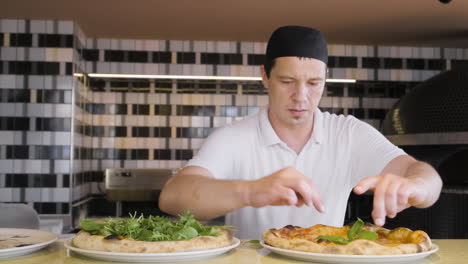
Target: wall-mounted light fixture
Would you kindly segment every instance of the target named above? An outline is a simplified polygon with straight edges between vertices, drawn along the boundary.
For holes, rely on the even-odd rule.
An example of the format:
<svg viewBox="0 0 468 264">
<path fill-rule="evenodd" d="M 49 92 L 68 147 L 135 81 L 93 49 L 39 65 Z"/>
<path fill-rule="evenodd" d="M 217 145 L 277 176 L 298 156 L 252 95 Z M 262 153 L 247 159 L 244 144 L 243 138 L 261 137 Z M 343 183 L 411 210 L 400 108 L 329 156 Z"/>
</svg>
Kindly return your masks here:
<svg viewBox="0 0 468 264">
<path fill-rule="evenodd" d="M 183 75 L 155 75 L 133 74 L 108 74 L 90 73 L 86 75 L 90 78 L 114 78 L 137 79 L 164 79 L 187 80 L 214 80 L 237 81 L 261 81 L 261 77 L 256 77 L 234 76 L 205 76 Z M 326 82 L 333 83 L 331 82 L 338 83 L 354 83 L 357 81 L 354 79 L 327 79 Z M 75 73 L 74 76 L 78 77 L 82 77 L 84 75 L 81 73 Z"/>
</svg>

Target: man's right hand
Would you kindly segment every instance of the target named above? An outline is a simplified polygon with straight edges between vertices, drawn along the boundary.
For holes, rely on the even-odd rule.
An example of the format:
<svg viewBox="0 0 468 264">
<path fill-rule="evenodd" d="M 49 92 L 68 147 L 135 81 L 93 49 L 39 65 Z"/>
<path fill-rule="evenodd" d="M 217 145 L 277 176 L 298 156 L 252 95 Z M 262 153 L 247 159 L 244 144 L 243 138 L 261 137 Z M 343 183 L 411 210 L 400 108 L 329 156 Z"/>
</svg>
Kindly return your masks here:
<svg viewBox="0 0 468 264">
<path fill-rule="evenodd" d="M 248 183 L 247 200 L 248 205 L 257 208 L 272 205 L 294 205 L 299 207 L 305 204 L 308 206 L 313 205 L 319 212 L 323 213 L 325 209 L 321 200 L 318 192 L 313 182 L 293 167 L 287 167 L 265 177 Z"/>
</svg>

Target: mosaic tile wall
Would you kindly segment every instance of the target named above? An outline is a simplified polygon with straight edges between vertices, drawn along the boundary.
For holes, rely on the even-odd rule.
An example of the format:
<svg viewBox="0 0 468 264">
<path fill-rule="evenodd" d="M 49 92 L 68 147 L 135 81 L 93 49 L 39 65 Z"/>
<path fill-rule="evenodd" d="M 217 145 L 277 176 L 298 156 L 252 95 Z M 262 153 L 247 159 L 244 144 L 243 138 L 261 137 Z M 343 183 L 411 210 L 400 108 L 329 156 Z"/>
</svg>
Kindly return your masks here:
<svg viewBox="0 0 468 264">
<path fill-rule="evenodd" d="M 41 216 L 54 215 L 69 217 L 89 196 L 102 192 L 102 173 L 105 168 L 119 167 L 130 168 L 179 168 L 195 154 L 206 136 L 215 128 L 254 113 L 267 103 L 267 96 L 260 82 L 199 81 L 105 79 L 73 78 L 72 72 L 99 73 L 210 75 L 229 76 L 260 76 L 259 66 L 262 62 L 266 43 L 254 42 L 88 39 L 75 23 L 64 21 L 0 20 L 0 202 L 25 202 L 36 208 Z M 468 49 L 405 47 L 330 45 L 329 78 L 353 78 L 359 81 L 354 84 L 328 84 L 320 105 L 322 109 L 340 114 L 352 114 L 378 128 L 387 111 L 397 100 L 418 83 L 442 71 L 468 64 Z"/>
</svg>

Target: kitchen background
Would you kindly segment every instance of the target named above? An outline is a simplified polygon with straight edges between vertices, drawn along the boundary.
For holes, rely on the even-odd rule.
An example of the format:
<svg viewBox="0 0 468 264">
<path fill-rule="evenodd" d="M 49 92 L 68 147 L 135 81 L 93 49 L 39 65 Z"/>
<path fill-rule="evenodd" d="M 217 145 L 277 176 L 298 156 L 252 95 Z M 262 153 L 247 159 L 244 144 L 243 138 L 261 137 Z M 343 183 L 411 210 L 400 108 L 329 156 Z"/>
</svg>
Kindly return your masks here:
<svg viewBox="0 0 468 264">
<path fill-rule="evenodd" d="M 259 66 L 262 62 L 265 49 L 265 42 L 143 40 L 88 38 L 76 23 L 68 21 L 0 19 L 0 202 L 25 203 L 37 210 L 43 220 L 56 220 L 63 226 L 63 233 L 77 228 L 77 220 L 85 216 L 113 216 L 120 205 L 105 198 L 104 170 L 108 168 L 139 168 L 178 169 L 197 152 L 205 137 L 215 128 L 253 114 L 268 103 L 266 92 L 259 81 L 214 81 L 159 79 L 90 78 L 86 73 L 231 76 L 260 76 Z M 357 83 L 328 83 L 319 107 L 323 110 L 346 115 L 351 114 L 379 129 L 409 153 L 438 167 L 447 166 L 444 192 L 439 202 L 430 209 L 408 210 L 389 224 L 418 222 L 418 227 L 427 230 L 435 237 L 468 237 L 468 199 L 466 159 L 468 155 L 467 87 L 468 49 L 457 48 L 391 46 L 333 45 L 329 46 L 329 78 L 357 79 Z M 457 72 L 453 86 L 459 93 L 428 94 L 429 98 L 438 98 L 442 105 L 418 106 L 427 96 L 427 92 L 450 88 L 431 84 L 432 77 L 449 70 Z M 347 220 L 360 216 L 369 221 L 370 198 L 351 195 Z M 137 208 L 146 213 L 159 213 L 156 201 L 124 204 L 123 214 Z M 405 112 L 410 114 L 419 110 L 430 114 L 419 120 L 423 125 L 431 123 L 431 118 L 437 117 L 440 122 L 433 126 L 404 126 L 419 119 L 410 116 L 405 120 Z M 392 108 L 404 95 L 412 95 L 414 104 L 408 108 Z M 395 123 L 401 116 L 403 129 L 395 130 Z M 443 109 L 449 105 L 454 105 L 450 112 Z"/>
</svg>

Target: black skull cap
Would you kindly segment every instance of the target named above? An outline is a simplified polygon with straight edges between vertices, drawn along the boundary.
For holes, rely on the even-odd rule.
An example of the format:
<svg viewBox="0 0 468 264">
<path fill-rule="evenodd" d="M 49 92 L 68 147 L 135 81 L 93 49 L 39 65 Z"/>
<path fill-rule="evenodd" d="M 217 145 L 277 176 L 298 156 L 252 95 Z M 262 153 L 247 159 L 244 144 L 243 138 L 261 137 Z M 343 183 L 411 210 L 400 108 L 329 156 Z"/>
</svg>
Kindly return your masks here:
<svg viewBox="0 0 468 264">
<path fill-rule="evenodd" d="M 328 52 L 326 39 L 320 31 L 316 29 L 302 26 L 283 26 L 275 30 L 272 34 L 267 44 L 266 53 L 266 59 L 271 61 L 279 57 L 284 57 L 291 56 L 298 57 L 313 58 L 322 61 L 327 65 L 328 59 Z"/>
</svg>

